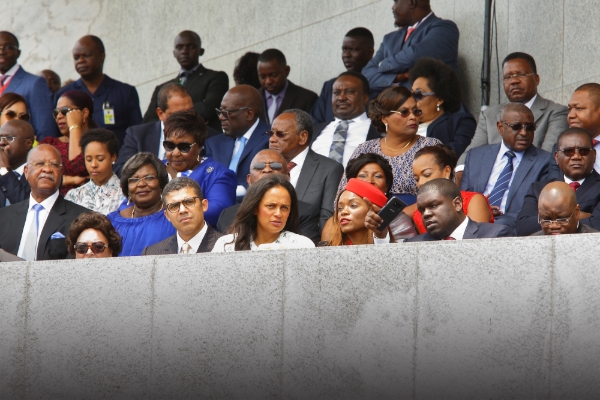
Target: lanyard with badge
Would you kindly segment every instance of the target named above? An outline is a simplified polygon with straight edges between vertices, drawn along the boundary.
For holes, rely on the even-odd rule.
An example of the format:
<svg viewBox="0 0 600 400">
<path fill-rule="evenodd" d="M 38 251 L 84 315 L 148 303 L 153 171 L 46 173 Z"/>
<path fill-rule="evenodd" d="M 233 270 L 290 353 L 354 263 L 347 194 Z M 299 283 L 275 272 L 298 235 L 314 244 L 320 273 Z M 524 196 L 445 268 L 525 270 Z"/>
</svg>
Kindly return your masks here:
<svg viewBox="0 0 600 400">
<path fill-rule="evenodd" d="M 115 125 L 115 120 L 114 109 L 113 109 L 108 101 L 107 101 L 103 103 L 102 110 L 103 108 L 104 124 L 107 125 Z"/>
</svg>

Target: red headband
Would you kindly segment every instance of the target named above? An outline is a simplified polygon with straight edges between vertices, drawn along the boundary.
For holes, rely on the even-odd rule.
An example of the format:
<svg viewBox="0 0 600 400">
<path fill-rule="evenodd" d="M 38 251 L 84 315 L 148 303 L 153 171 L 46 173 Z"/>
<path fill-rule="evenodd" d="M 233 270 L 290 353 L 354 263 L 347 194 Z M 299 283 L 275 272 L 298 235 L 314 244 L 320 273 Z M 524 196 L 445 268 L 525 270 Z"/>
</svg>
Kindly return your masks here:
<svg viewBox="0 0 600 400">
<path fill-rule="evenodd" d="M 349 191 L 354 193 L 362 198 L 366 197 L 374 204 L 380 207 L 382 207 L 386 204 L 388 200 L 384 193 L 381 192 L 376 186 L 372 184 L 355 178 L 351 178 L 346 185 L 345 190 Z"/>
</svg>

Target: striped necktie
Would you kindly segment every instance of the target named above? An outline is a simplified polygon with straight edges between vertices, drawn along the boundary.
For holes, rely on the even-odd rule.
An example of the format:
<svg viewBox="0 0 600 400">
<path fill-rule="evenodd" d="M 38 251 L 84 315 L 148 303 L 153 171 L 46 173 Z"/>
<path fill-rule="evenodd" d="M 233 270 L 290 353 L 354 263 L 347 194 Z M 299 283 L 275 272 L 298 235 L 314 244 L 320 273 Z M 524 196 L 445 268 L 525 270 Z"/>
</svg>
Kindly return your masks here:
<svg viewBox="0 0 600 400">
<path fill-rule="evenodd" d="M 342 164 L 343 162 L 344 149 L 347 136 L 348 132 L 348 126 L 350 121 L 345 120 L 341 120 L 334 132 L 332 144 L 330 148 L 329 157 L 330 158 Z"/>
<path fill-rule="evenodd" d="M 512 177 L 513 171 L 513 164 L 512 159 L 516 156 L 513 151 L 508 151 L 504 154 L 508 159 L 507 164 L 501 172 L 496 182 L 496 183 L 489 196 L 488 199 L 490 206 L 495 206 L 500 207 L 504 195 L 509 186 L 510 181 Z"/>
</svg>

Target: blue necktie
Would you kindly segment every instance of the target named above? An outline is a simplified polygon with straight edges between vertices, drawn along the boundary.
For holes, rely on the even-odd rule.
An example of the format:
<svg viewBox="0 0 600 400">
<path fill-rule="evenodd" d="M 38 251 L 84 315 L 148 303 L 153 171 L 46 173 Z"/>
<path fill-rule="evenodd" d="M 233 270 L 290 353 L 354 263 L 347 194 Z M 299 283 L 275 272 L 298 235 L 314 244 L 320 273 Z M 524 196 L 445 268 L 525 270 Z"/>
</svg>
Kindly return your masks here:
<svg viewBox="0 0 600 400">
<path fill-rule="evenodd" d="M 45 208 L 39 204 L 35 204 L 32 208 L 36 213 L 35 218 L 30 225 L 23 252 L 23 257 L 25 260 L 32 261 L 36 260 L 37 256 L 37 242 L 39 230 L 39 212 Z"/>
<path fill-rule="evenodd" d="M 504 195 L 509 186 L 509 183 L 512 177 L 513 171 L 513 164 L 512 159 L 516 156 L 513 151 L 508 151 L 504 154 L 508 159 L 507 163 L 503 170 L 502 170 L 498 179 L 488 198 L 490 206 L 496 206 L 500 207 Z"/>
<path fill-rule="evenodd" d="M 243 136 L 235 140 L 239 142 L 239 146 L 237 150 L 233 156 L 229 165 L 229 169 L 237 173 L 237 169 L 240 158 L 245 146 L 247 139 Z"/>
</svg>

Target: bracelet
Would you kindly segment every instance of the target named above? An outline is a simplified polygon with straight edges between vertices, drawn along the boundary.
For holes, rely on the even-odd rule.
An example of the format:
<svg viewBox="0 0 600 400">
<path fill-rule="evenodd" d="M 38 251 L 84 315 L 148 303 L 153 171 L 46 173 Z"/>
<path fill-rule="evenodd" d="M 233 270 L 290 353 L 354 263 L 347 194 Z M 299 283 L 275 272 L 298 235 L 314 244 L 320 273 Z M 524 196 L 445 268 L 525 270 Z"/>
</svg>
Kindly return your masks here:
<svg viewBox="0 0 600 400">
<path fill-rule="evenodd" d="M 69 127 L 69 132 L 70 132 L 74 129 L 80 129 L 80 126 L 78 125 L 73 125 Z"/>
</svg>

